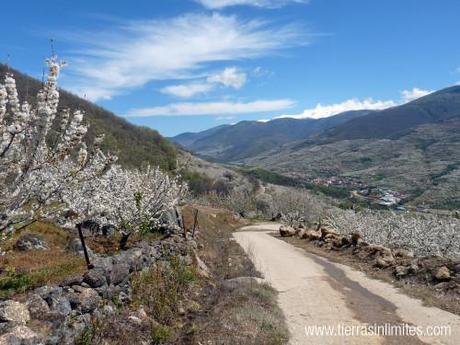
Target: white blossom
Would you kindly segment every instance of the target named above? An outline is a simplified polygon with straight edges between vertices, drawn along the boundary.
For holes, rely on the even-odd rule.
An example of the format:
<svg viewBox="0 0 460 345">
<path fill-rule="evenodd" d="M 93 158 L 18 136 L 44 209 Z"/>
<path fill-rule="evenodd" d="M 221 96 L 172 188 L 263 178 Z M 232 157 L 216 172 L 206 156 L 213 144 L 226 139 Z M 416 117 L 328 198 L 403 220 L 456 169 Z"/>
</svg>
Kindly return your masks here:
<svg viewBox="0 0 460 345">
<path fill-rule="evenodd" d="M 90 219 L 103 224 L 112 224 L 124 233 L 128 233 L 140 231 L 144 225 L 151 225 L 157 221 L 162 214 L 175 206 L 183 197 L 186 191 L 186 186 L 180 183 L 178 179 L 170 176 L 157 168 L 148 167 L 143 170 L 130 170 L 124 169 L 119 166 L 112 166 L 110 170 L 96 179 L 86 181 L 79 190 L 70 190 L 64 195 L 64 199 L 70 210 L 78 214 L 79 220 Z"/>
<path fill-rule="evenodd" d="M 71 116 L 69 110 L 64 110 L 58 113 L 59 97 L 57 82 L 62 64 L 54 57 L 48 60 L 48 78 L 36 96 L 36 104 L 31 106 L 26 102 L 21 103 L 18 94 L 14 77 L 10 74 L 6 74 L 3 85 L 0 81 L 0 234 L 13 230 L 37 220 L 49 217 L 57 212 L 61 205 L 61 194 L 77 188 L 86 180 L 95 178 L 114 161 L 114 157 L 104 155 L 97 144 L 89 154 L 83 141 L 87 126 L 82 123 L 83 115 L 78 109 Z M 51 129 L 57 117 L 61 122 L 56 131 Z M 79 150 L 77 158 L 73 157 L 75 150 Z"/>
</svg>

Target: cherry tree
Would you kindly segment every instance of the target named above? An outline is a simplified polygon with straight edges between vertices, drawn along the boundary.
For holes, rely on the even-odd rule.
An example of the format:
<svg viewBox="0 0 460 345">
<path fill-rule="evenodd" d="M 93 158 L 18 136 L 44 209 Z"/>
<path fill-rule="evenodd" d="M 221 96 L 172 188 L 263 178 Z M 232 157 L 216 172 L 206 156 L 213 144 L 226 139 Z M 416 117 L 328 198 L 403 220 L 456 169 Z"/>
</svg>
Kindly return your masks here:
<svg viewBox="0 0 460 345">
<path fill-rule="evenodd" d="M 36 220 L 49 218 L 60 210 L 62 193 L 77 189 L 85 181 L 97 176 L 113 163 L 115 157 L 106 155 L 99 149 L 100 137 L 89 151 L 83 140 L 88 128 L 83 122 L 83 113 L 78 110 L 72 112 L 67 109 L 58 112 L 59 96 L 57 82 L 62 64 L 55 56 L 47 60 L 48 70 L 47 79 L 36 96 L 35 105 L 20 101 L 14 77 L 8 73 L 0 85 L 0 235 L 25 226 Z"/>
<path fill-rule="evenodd" d="M 377 211 L 367 210 L 359 211 L 335 209 L 328 210 L 327 223 L 343 234 L 350 234 L 354 232 L 358 232 L 362 234 L 365 240 L 369 242 L 396 248 L 405 248 L 413 250 L 417 255 L 439 255 L 451 257 L 456 257 L 460 256 L 460 220 L 449 216 L 432 214 L 406 213 L 396 213 L 388 211 Z"/>
<path fill-rule="evenodd" d="M 79 221 L 90 219 L 102 224 L 111 224 L 117 227 L 123 235 L 121 246 L 126 243 L 129 236 L 133 233 L 142 231 L 156 226 L 160 217 L 167 211 L 177 205 L 186 194 L 187 186 L 181 183 L 178 178 L 171 177 L 157 167 L 148 166 L 144 169 L 128 170 L 116 165 L 105 174 L 96 179 L 86 181 L 79 190 L 69 190 L 64 196 L 64 200 L 70 209 L 78 215 Z"/>
</svg>

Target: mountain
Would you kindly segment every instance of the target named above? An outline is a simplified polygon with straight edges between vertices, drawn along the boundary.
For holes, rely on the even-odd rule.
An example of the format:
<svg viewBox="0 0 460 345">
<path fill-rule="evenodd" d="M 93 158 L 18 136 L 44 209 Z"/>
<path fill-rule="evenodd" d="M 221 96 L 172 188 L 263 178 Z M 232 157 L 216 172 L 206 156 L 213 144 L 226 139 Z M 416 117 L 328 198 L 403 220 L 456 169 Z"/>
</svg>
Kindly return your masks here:
<svg viewBox="0 0 460 345">
<path fill-rule="evenodd" d="M 86 113 L 85 119 L 90 123 L 90 129 L 88 135 L 90 141 L 96 134 L 105 133 L 105 138 L 103 145 L 103 149 L 114 153 L 119 157 L 119 163 L 125 166 L 132 167 L 139 167 L 143 164 L 159 165 L 162 169 L 171 170 L 175 168 L 176 164 L 176 150 L 174 145 L 160 135 L 157 131 L 144 127 L 136 126 L 131 124 L 107 110 L 66 91 L 60 89 L 60 108 L 80 109 Z M 32 96 L 35 96 L 41 86 L 41 82 L 35 79 L 0 64 L 0 76 L 3 76 L 8 71 L 14 75 L 16 79 L 19 94 L 21 99 L 26 99 L 33 104 Z"/>
<path fill-rule="evenodd" d="M 230 127 L 232 125 L 220 125 L 204 131 L 194 133 L 192 132 L 186 132 L 178 135 L 170 139 L 173 141 L 173 142 L 185 148 L 190 147 L 194 143 L 199 140 L 212 135 L 213 134 L 224 128 Z"/>
<path fill-rule="evenodd" d="M 454 86 L 431 94 L 406 104 L 379 111 L 367 111 L 343 113 L 326 119 L 314 120 L 279 119 L 263 123 L 246 121 L 196 134 L 184 146 L 203 157 L 261 168 L 292 178 L 309 181 L 319 178 L 337 177 L 353 188 L 356 181 L 360 185 L 387 188 L 406 194 L 408 203 L 439 208 L 460 208 L 460 110 L 460 86 Z"/>
<path fill-rule="evenodd" d="M 323 140 L 329 142 L 341 140 L 362 139 L 367 139 L 371 138 L 378 139 L 396 137 L 420 125 L 430 123 L 434 123 L 451 119 L 460 116 L 460 86 L 456 86 L 444 89 L 403 105 L 387 109 L 377 112 L 371 116 L 356 118 L 335 127 L 325 133 Z"/>
<path fill-rule="evenodd" d="M 339 125 L 355 118 L 370 114 L 372 112 L 367 111 L 353 111 L 347 112 L 331 117 L 317 120 L 313 119 L 304 119 L 282 118 L 266 122 L 250 121 L 243 121 L 233 125 L 226 125 L 215 127 L 205 131 L 197 133 L 184 133 L 172 138 L 172 141 L 201 156 L 208 159 L 224 162 L 236 162 L 247 158 L 252 157 L 291 142 L 304 139 L 321 132 L 326 129 Z"/>
</svg>

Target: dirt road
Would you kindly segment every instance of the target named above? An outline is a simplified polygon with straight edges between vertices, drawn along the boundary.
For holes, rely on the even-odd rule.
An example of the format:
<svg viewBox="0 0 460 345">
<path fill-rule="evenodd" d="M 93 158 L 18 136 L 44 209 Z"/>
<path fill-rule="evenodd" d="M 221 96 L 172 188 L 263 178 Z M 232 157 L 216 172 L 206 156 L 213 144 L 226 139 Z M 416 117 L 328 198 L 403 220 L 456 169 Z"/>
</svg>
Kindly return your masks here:
<svg viewBox="0 0 460 345">
<path fill-rule="evenodd" d="M 291 334 L 291 344 L 451 344 L 460 344 L 460 317 L 436 308 L 424 307 L 420 301 L 399 293 L 397 289 L 386 283 L 368 278 L 364 274 L 344 265 L 333 263 L 325 259 L 306 252 L 274 237 L 270 234 L 278 229 L 279 225 L 271 223 L 246 227 L 235 233 L 234 237 L 250 256 L 256 266 L 269 284 L 279 291 L 279 304 L 285 315 Z"/>
</svg>

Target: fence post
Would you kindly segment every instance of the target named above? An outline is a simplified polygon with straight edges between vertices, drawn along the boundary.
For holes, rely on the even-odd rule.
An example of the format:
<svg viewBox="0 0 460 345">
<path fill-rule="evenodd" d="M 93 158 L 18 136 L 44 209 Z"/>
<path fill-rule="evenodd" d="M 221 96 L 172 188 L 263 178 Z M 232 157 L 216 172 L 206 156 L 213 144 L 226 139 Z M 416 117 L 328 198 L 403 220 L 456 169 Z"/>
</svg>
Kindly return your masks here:
<svg viewBox="0 0 460 345">
<path fill-rule="evenodd" d="M 82 224 L 80 223 L 76 225 L 78 226 L 77 227 L 79 235 L 83 250 L 87 266 L 88 269 L 91 269 L 95 267 L 90 263 L 90 261 L 87 249 L 84 238 L 82 230 Z"/>
</svg>

